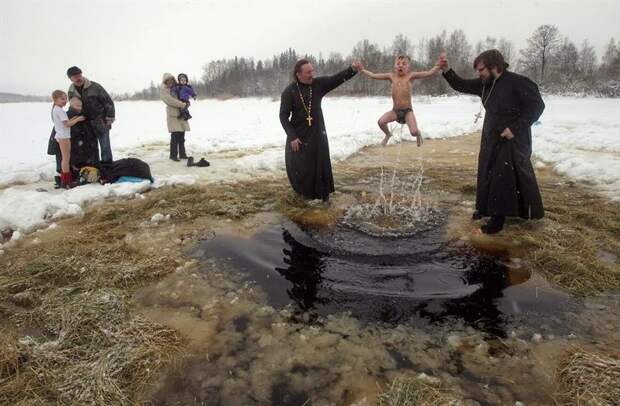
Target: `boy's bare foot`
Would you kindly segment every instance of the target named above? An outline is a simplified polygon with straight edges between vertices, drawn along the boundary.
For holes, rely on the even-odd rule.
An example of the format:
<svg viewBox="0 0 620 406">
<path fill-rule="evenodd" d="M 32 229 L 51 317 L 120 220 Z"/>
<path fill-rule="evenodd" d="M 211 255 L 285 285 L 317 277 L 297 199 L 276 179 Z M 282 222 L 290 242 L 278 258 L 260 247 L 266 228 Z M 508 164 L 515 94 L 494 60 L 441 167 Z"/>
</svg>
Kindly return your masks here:
<svg viewBox="0 0 620 406">
<path fill-rule="evenodd" d="M 412 136 L 416 137 L 417 145 L 419 148 L 423 143 L 423 139 L 421 134 L 419 130 L 416 130 L 413 134 L 412 132 Z"/>
<path fill-rule="evenodd" d="M 385 135 L 385 136 L 381 143 L 382 146 L 386 146 L 388 142 L 391 137 L 391 135 Z"/>
</svg>

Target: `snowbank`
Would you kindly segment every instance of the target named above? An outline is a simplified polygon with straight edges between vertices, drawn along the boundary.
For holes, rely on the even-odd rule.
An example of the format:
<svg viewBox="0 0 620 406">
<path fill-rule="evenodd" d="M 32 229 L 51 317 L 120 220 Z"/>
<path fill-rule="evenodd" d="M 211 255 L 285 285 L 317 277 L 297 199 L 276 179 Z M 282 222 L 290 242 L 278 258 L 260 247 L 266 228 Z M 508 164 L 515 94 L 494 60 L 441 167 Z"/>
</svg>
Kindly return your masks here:
<svg viewBox="0 0 620 406">
<path fill-rule="evenodd" d="M 620 99 L 582 98 L 573 98 L 553 96 L 545 98 L 546 109 L 541 119 L 541 124 L 533 127 L 533 147 L 534 155 L 552 166 L 555 170 L 572 178 L 592 183 L 613 200 L 620 200 Z"/>
<path fill-rule="evenodd" d="M 19 238 L 20 235 L 32 232 L 59 218 L 70 216 L 80 215 L 88 204 L 110 198 L 133 198 L 150 189 L 166 186 L 183 185 L 190 185 L 195 183 L 195 177 L 187 176 L 175 176 L 159 179 L 153 184 L 147 180 L 140 183 L 121 183 L 101 185 L 97 184 L 84 185 L 70 190 L 41 191 L 19 188 L 10 188 L 0 191 L 0 230 L 15 230 L 14 239 Z"/>
</svg>

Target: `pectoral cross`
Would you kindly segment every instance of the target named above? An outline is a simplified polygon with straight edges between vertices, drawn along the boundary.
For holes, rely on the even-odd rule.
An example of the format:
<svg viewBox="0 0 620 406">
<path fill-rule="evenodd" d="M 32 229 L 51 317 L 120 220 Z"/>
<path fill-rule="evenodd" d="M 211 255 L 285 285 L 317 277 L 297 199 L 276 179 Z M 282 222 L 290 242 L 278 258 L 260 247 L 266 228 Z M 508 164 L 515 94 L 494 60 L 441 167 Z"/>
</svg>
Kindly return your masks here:
<svg viewBox="0 0 620 406">
<path fill-rule="evenodd" d="M 482 113 L 480 111 L 475 115 L 475 119 L 474 123 L 477 123 L 480 118 L 482 117 Z"/>
<path fill-rule="evenodd" d="M 307 114 L 307 118 L 306 119 L 308 123 L 308 127 L 311 127 L 313 118 L 311 117 L 312 105 L 312 87 L 309 88 L 309 102 L 307 106 L 306 105 L 303 94 L 300 87 L 299 86 L 299 82 L 296 82 L 302 104 Z"/>
</svg>

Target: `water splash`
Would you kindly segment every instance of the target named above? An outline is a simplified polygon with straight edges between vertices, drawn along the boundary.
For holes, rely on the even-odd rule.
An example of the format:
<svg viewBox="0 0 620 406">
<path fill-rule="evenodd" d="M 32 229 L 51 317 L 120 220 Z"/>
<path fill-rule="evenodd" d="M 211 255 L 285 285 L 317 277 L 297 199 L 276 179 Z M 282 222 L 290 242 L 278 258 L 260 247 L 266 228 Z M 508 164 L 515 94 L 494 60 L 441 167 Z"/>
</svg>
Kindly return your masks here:
<svg viewBox="0 0 620 406">
<path fill-rule="evenodd" d="M 403 237 L 412 235 L 438 225 L 440 221 L 440 211 L 434 207 L 429 199 L 424 199 L 422 187 L 424 178 L 424 168 L 422 158 L 411 164 L 410 170 L 401 177 L 397 176 L 402 167 L 401 156 L 403 132 L 404 125 L 401 124 L 399 134 L 400 140 L 396 157 L 396 161 L 391 173 L 385 169 L 385 165 L 381 156 L 378 197 L 374 203 L 358 204 L 350 207 L 346 212 L 343 219 L 344 224 L 370 235 L 380 237 Z"/>
</svg>

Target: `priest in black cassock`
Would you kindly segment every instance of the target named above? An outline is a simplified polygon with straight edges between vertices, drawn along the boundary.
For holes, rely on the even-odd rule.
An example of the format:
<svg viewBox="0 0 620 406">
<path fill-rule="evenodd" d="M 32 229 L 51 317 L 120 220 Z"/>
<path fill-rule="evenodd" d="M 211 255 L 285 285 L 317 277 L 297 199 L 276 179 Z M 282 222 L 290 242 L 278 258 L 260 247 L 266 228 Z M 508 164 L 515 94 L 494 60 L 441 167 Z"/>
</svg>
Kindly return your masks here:
<svg viewBox="0 0 620 406">
<path fill-rule="evenodd" d="M 296 63 L 293 75 L 293 82 L 286 87 L 282 93 L 279 117 L 287 136 L 285 155 L 287 174 L 293 189 L 307 199 L 321 199 L 325 201 L 329 200 L 329 194 L 335 191 L 331 165 L 328 141 L 321 106 L 322 99 L 329 92 L 353 77 L 363 67 L 360 62 L 355 62 L 348 68 L 332 76 L 314 77 L 314 67 L 308 60 L 302 59 Z"/>
<path fill-rule="evenodd" d="M 491 234 L 501 231 L 507 216 L 517 216 L 527 219 L 538 219 L 544 216 L 543 204 L 534 171 L 530 160 L 532 151 L 531 127 L 539 118 L 545 107 L 537 86 L 533 81 L 521 75 L 507 71 L 508 65 L 498 50 L 488 50 L 479 55 L 474 62 L 474 68 L 480 77 L 473 79 L 462 79 L 450 68 L 444 55 L 440 63 L 444 77 L 452 88 L 459 92 L 471 94 L 479 96 L 486 111 L 483 125 L 478 165 L 476 196 L 476 211 L 473 216 L 474 219 L 490 216 L 489 221 L 480 228 L 484 233 Z"/>
</svg>

